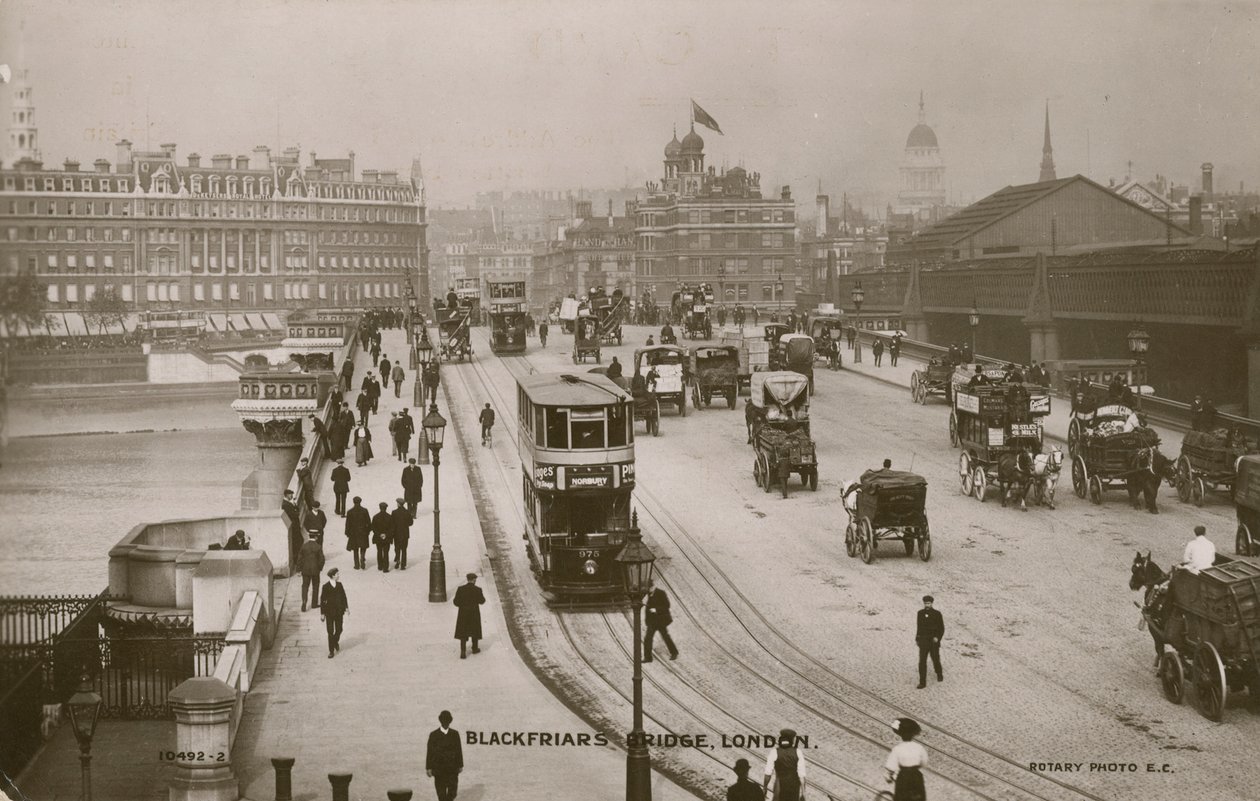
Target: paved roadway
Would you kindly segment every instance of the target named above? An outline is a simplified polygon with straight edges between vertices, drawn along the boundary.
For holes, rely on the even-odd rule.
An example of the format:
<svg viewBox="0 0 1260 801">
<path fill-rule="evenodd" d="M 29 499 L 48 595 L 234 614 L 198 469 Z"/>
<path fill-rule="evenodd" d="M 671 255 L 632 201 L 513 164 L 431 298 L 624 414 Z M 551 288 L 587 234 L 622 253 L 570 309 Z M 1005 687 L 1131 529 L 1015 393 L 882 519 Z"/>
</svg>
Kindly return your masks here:
<svg viewBox="0 0 1260 801">
<path fill-rule="evenodd" d="M 1218 798 L 1254 798 L 1253 743 L 1260 721 L 1237 702 L 1219 726 L 1164 700 L 1151 670 L 1153 650 L 1126 585 L 1134 549 L 1151 550 L 1161 565 L 1177 558 L 1193 524 L 1205 522 L 1223 550 L 1232 540 L 1231 506 L 1216 497 L 1204 509 L 1182 506 L 1165 487 L 1159 517 L 1132 510 L 1116 492 L 1099 508 L 1072 496 L 1065 470 L 1056 511 L 1002 509 L 994 498 L 983 505 L 958 493 L 957 451 L 948 445 L 946 406 L 938 399 L 915 406 L 893 370 L 873 381 L 869 350 L 863 371 L 819 372 L 812 414 L 822 480 L 817 494 L 794 485 L 790 499 L 763 493 L 753 483 L 741 412 L 718 407 L 662 419 L 662 438 L 638 437 L 637 497 L 643 528 L 678 607 L 673 633 L 684 653 L 678 662 L 651 665 L 645 689 L 651 729 L 718 735 L 793 727 L 811 736 L 823 789 L 838 797 L 862 797 L 879 784 L 881 755 L 891 739 L 880 723 L 904 712 L 928 721 L 925 743 L 934 753 L 933 798 L 1178 798 L 1210 786 Z M 536 592 L 517 586 L 510 619 L 534 636 L 530 648 L 554 685 L 577 698 L 589 720 L 625 721 L 603 675 L 628 686 L 626 627 L 620 615 L 553 615 L 529 605 Z M 845 556 L 838 486 L 887 457 L 928 477 L 934 552 L 929 564 L 883 549 L 873 566 Z M 492 401 L 502 419 L 514 417 L 513 375 L 530 369 L 571 371 L 571 337 L 555 336 L 545 352 L 533 340 L 526 360 L 494 358 L 479 331 L 477 364 L 443 368 L 456 413 Z M 499 577 L 528 575 L 520 540 L 518 459 L 502 425 L 494 452 L 475 452 L 473 472 L 500 527 L 501 541 L 489 543 Z M 945 682 L 916 691 L 914 614 L 923 593 L 933 593 L 946 618 Z M 721 748 L 713 752 L 654 750 L 655 761 L 685 782 L 708 789 L 727 779 L 720 765 L 748 752 Z M 1082 763 L 1083 772 L 1049 771 L 1054 784 L 1027 771 L 1033 762 Z M 626 345 L 604 350 L 628 363 L 648 329 L 627 328 Z M 1090 771 L 1091 763 L 1136 765 L 1136 772 Z M 1180 440 L 1165 438 L 1166 453 Z"/>
</svg>

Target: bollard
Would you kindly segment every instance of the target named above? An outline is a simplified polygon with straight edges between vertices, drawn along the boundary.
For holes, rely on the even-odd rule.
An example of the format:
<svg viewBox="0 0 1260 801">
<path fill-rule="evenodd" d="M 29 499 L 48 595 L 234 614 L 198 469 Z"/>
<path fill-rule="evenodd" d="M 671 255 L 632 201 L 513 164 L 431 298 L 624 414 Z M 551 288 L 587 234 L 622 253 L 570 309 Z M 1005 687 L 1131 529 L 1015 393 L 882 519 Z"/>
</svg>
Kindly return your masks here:
<svg viewBox="0 0 1260 801">
<path fill-rule="evenodd" d="M 291 772 L 295 762 L 295 758 L 271 758 L 271 762 L 275 770 L 276 778 L 275 801 L 292 801 L 292 777 Z"/>
<path fill-rule="evenodd" d="M 349 786 L 353 777 L 353 773 L 329 773 L 328 778 L 332 787 L 332 801 L 349 801 Z"/>
<path fill-rule="evenodd" d="M 397 789 L 387 791 L 387 799 L 390 801 L 411 801 L 413 795 L 413 791 L 409 789 Z"/>
</svg>

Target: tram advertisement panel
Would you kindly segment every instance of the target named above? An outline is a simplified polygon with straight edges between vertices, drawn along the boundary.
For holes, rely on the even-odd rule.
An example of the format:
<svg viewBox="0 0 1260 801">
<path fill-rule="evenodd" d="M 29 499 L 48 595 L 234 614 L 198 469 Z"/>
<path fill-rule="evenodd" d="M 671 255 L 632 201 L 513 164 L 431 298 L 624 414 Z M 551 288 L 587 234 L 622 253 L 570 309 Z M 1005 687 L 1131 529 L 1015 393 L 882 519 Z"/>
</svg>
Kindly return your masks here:
<svg viewBox="0 0 1260 801">
<path fill-rule="evenodd" d="M 632 487 L 635 479 L 635 466 L 633 462 L 597 465 L 553 465 L 539 464 L 534 466 L 534 483 L 537 489 L 546 490 L 607 489 Z"/>
</svg>

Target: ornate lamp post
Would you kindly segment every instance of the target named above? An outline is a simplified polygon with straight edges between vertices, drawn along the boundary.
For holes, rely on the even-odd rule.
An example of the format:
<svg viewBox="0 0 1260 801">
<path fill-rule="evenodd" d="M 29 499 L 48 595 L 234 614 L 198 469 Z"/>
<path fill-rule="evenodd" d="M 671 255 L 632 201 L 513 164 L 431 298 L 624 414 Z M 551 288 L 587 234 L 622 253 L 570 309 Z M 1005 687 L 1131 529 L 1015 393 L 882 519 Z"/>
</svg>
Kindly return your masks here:
<svg viewBox="0 0 1260 801">
<path fill-rule="evenodd" d="M 444 433 L 447 422 L 443 416 L 438 412 L 436 404 L 432 404 L 422 423 L 422 427 L 428 435 L 428 446 L 431 452 L 434 471 L 434 507 L 433 516 L 434 542 L 430 560 L 429 593 L 429 602 L 445 603 L 447 599 L 444 557 L 440 541 L 440 451 L 443 445 Z"/>
<path fill-rule="evenodd" d="M 91 801 L 92 797 L 91 788 L 90 751 L 102 704 L 102 697 L 94 691 L 86 674 L 82 679 L 79 689 L 66 703 L 71 720 L 74 733 L 80 749 L 80 757 L 82 769 L 82 796 L 85 801 Z"/>
<path fill-rule="evenodd" d="M 1130 353 L 1135 362 L 1134 370 L 1133 383 L 1141 386 L 1147 382 L 1144 358 L 1149 349 L 1150 337 L 1142 324 L 1139 321 L 1127 335 L 1127 340 Z"/>
<path fill-rule="evenodd" d="M 968 314 L 968 321 L 971 332 L 971 350 L 973 361 L 976 357 L 976 332 L 980 322 L 980 314 L 973 301 L 973 305 Z"/>
<path fill-rule="evenodd" d="M 856 310 L 856 318 L 855 323 L 856 335 L 855 335 L 853 359 L 854 363 L 862 363 L 861 342 L 861 308 L 865 298 L 865 294 L 860 281 L 857 281 L 851 292 L 851 299 Z"/>
<path fill-rule="evenodd" d="M 414 343 L 414 325 L 417 318 L 417 299 L 411 292 L 410 286 L 407 287 L 409 293 L 407 298 L 408 308 L 408 324 L 406 333 L 407 337 L 407 342 L 409 345 Z M 413 358 L 411 368 L 415 369 L 416 365 Z"/>
<path fill-rule="evenodd" d="M 633 515 L 627 543 L 615 560 L 621 571 L 626 591 L 633 605 L 634 642 L 633 653 L 633 726 L 628 738 L 626 796 L 627 801 L 651 801 L 650 767 L 650 755 L 646 746 L 643 719 L 641 652 L 642 645 L 641 614 L 645 595 L 651 582 L 655 557 L 650 549 L 642 540 L 635 511 Z"/>
</svg>

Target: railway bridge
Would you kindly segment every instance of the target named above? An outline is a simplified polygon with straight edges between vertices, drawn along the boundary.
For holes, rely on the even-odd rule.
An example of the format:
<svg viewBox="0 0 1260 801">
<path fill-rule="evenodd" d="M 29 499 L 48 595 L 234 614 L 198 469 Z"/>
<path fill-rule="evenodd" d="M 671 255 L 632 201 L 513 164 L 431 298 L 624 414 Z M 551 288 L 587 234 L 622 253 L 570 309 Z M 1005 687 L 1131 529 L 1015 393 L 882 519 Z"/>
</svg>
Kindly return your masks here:
<svg viewBox="0 0 1260 801">
<path fill-rule="evenodd" d="M 903 269 L 835 276 L 821 293 L 798 293 L 802 303 L 832 302 L 847 315 L 856 313 L 851 291 L 861 283 L 865 298 L 860 315 L 865 319 L 898 319 L 909 338 L 944 345 L 974 339 L 977 352 L 1018 362 L 1128 357 L 1127 334 L 1137 323 L 1149 331 L 1151 345 L 1146 357 L 1149 379 L 1160 395 L 1184 401 L 1201 392 L 1222 404 L 1236 404 L 1252 416 L 1260 413 L 1260 244 L 1230 251 L 1186 250 L 1156 253 L 1133 252 L 934 262 L 916 262 Z M 974 308 L 980 322 L 973 330 L 968 320 Z"/>
</svg>

